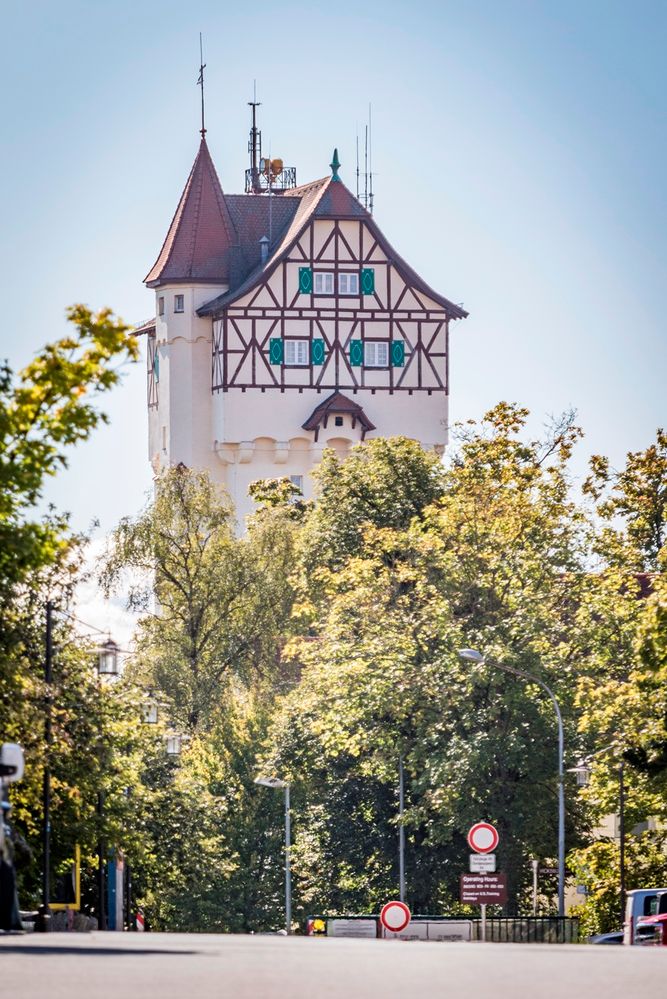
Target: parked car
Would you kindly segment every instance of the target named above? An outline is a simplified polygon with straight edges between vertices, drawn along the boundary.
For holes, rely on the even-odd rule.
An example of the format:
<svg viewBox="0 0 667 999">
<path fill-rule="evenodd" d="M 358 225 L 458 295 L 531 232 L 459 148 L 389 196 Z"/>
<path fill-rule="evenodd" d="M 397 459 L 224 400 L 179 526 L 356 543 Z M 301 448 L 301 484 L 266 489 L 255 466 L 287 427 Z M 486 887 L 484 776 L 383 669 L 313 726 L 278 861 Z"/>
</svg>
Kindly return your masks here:
<svg viewBox="0 0 667 999">
<path fill-rule="evenodd" d="M 660 888 L 638 889 L 627 892 L 623 944 L 628 945 L 633 945 L 639 942 L 637 938 L 638 921 L 661 914 L 660 907 L 665 906 L 664 912 L 667 913 L 667 887 Z"/>
<path fill-rule="evenodd" d="M 592 944 L 617 945 L 623 945 L 624 931 L 620 930 L 591 936 L 587 941 Z"/>
<path fill-rule="evenodd" d="M 667 946 L 667 891 L 659 891 L 650 905 L 651 914 L 637 920 L 635 935 L 635 944 L 645 946 Z"/>
</svg>

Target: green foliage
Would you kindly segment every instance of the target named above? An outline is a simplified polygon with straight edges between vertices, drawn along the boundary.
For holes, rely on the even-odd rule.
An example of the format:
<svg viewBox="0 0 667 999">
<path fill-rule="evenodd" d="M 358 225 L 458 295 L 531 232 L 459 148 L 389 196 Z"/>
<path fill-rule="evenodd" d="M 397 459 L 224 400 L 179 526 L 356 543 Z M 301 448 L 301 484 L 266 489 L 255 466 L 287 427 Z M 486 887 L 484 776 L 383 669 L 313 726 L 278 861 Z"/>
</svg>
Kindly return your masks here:
<svg viewBox="0 0 667 999">
<path fill-rule="evenodd" d="M 607 458 L 595 455 L 591 460 L 591 473 L 585 484 L 585 490 L 597 503 L 597 513 L 610 526 L 601 534 L 599 547 L 606 561 L 620 565 L 627 571 L 660 571 L 660 553 L 667 540 L 667 433 L 659 428 L 656 433 L 656 441 L 642 452 L 628 452 L 625 468 L 619 471 L 611 470 Z M 622 524 L 620 528 L 614 525 L 619 518 Z"/>
<path fill-rule="evenodd" d="M 72 859 L 75 842 L 89 860 L 100 831 L 95 808 L 99 788 L 131 787 L 136 782 L 130 760 L 138 751 L 136 697 L 129 691 L 98 690 L 92 649 L 76 635 L 62 611 L 68 606 L 80 566 L 80 539 L 70 534 L 66 516 L 52 514 L 36 520 L 33 506 L 41 497 L 45 481 L 66 465 L 66 449 L 86 439 L 106 416 L 95 407 L 96 398 L 119 382 L 119 365 L 136 358 L 139 350 L 127 327 L 106 309 L 96 314 L 79 304 L 67 310 L 72 332 L 46 347 L 15 377 L 6 364 L 0 373 L 0 739 L 21 743 L 26 755 L 26 777 L 12 788 L 13 814 L 19 842 L 17 856 L 22 903 L 28 906 L 37 899 L 40 863 L 41 786 L 46 759 L 44 733 L 47 698 L 52 704 L 53 743 L 50 756 L 54 871 Z M 44 608 L 48 598 L 55 606 L 53 685 L 48 691 L 43 680 L 44 645 Z M 126 811 L 118 794 L 118 805 L 107 815 L 107 835 L 118 840 Z"/>
<path fill-rule="evenodd" d="M 206 475 L 180 466 L 166 470 L 156 484 L 156 497 L 137 519 L 125 518 L 115 532 L 102 577 L 108 590 L 126 582 L 128 569 L 136 580 L 128 585 L 129 603 L 131 607 L 147 609 L 155 599 L 159 612 L 145 614 L 139 626 L 134 676 L 167 699 L 172 721 L 193 733 L 209 724 L 231 676 L 252 681 L 276 668 L 282 628 L 291 604 L 291 590 L 286 576 L 292 550 L 291 525 L 280 509 L 256 520 L 252 530 L 241 540 L 234 533 L 231 507 Z"/>
<path fill-rule="evenodd" d="M 6 363 L 0 370 L 0 585 L 3 591 L 31 571 L 56 560 L 66 544 L 65 535 L 66 521 L 61 517 L 39 522 L 29 519 L 31 509 L 40 497 L 45 479 L 66 465 L 66 448 L 86 439 L 105 417 L 94 405 L 95 397 L 113 387 L 119 380 L 118 362 L 137 359 L 138 347 L 128 328 L 107 309 L 95 314 L 82 305 L 71 306 L 67 314 L 73 329 L 70 334 L 49 345 L 15 378 Z"/>
<path fill-rule="evenodd" d="M 134 867 L 135 886 L 153 929 L 211 932 L 242 932 L 272 929 L 281 924 L 283 899 L 281 860 L 283 836 L 281 796 L 255 784 L 257 748 L 264 738 L 268 716 L 266 703 L 237 687 L 229 687 L 224 698 L 224 709 L 217 713 L 207 732 L 196 737 L 167 777 L 159 771 L 144 778 L 153 788 L 143 820 L 146 839 L 152 844 L 152 855 Z"/>
<path fill-rule="evenodd" d="M 619 851 L 617 845 L 608 839 L 600 839 L 587 847 L 572 853 L 568 856 L 568 865 L 577 884 L 585 886 L 588 891 L 585 902 L 573 909 L 572 914 L 580 919 L 580 935 L 583 939 L 593 934 L 611 932 L 622 927 L 621 912 Z M 665 834 L 647 831 L 638 836 L 629 836 L 626 843 L 626 890 L 650 887 L 657 887 L 667 884 L 667 838 Z"/>
<path fill-rule="evenodd" d="M 317 501 L 307 521 L 304 540 L 304 562 L 309 569 L 318 564 L 336 568 L 358 549 L 365 524 L 397 528 L 405 527 L 441 494 L 443 482 L 443 467 L 436 453 L 427 453 L 415 442 L 406 438 L 377 438 L 352 448 L 344 461 L 340 461 L 332 450 L 325 450 L 322 461 L 313 473 L 318 489 Z"/>
<path fill-rule="evenodd" d="M 461 434 L 459 451 L 448 468 L 434 467 L 434 457 L 403 441 L 383 441 L 362 460 L 363 448 L 353 459 L 350 473 L 331 457 L 320 479 L 320 497 L 305 527 L 307 560 L 316 550 L 314 538 L 323 538 L 321 566 L 310 577 L 308 630 L 285 649 L 303 668 L 303 681 L 285 702 L 286 719 L 277 721 L 270 764 L 303 786 L 304 811 L 297 820 L 297 875 L 305 900 L 316 899 L 317 888 L 341 907 L 354 910 L 377 902 L 396 881 L 396 786 L 399 754 L 404 757 L 407 780 L 408 887 L 410 902 L 423 912 L 453 905 L 467 854 L 464 831 L 482 816 L 495 822 L 501 831 L 500 866 L 509 873 L 511 894 L 518 895 L 529 876 L 531 854 L 553 859 L 556 851 L 556 726 L 553 708 L 541 691 L 487 667 L 474 668 L 460 662 L 457 649 L 474 644 L 499 661 L 536 673 L 556 688 L 569 731 L 573 728 L 572 682 L 577 665 L 567 639 L 577 579 L 587 553 L 582 517 L 569 498 L 566 465 L 579 432 L 568 417 L 552 428 L 545 441 L 521 440 L 526 412 L 502 403 L 477 426 L 469 425 Z M 583 816 L 572 809 L 568 834 L 575 838 Z M 395 458 L 408 452 L 405 466 Z M 401 470 L 410 480 L 402 489 Z"/>
</svg>

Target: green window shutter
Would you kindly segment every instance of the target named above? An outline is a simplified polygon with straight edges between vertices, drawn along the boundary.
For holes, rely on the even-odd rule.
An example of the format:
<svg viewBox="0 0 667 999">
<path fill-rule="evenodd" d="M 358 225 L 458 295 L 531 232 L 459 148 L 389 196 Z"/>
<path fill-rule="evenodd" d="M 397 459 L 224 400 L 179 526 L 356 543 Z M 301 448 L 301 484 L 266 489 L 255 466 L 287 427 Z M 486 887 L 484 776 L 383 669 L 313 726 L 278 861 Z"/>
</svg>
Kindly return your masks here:
<svg viewBox="0 0 667 999">
<path fill-rule="evenodd" d="M 156 347 L 153 362 L 153 370 L 155 381 L 159 383 L 159 353 Z"/>
<path fill-rule="evenodd" d="M 308 267 L 299 267 L 299 292 L 303 294 L 310 294 L 313 290 L 313 282 L 312 269 Z"/>
<path fill-rule="evenodd" d="M 393 367 L 403 367 L 405 362 L 405 345 L 403 341 L 395 340 L 391 342 L 391 363 Z"/>
<path fill-rule="evenodd" d="M 283 340 L 279 338 L 274 339 L 270 339 L 269 354 L 269 360 L 272 365 L 281 365 L 283 361 Z"/>
<path fill-rule="evenodd" d="M 361 270 L 361 290 L 363 295 L 373 294 L 375 290 L 374 273 L 374 268 L 367 268 Z"/>
<path fill-rule="evenodd" d="M 311 343 L 311 365 L 323 365 L 325 358 L 325 343 L 323 339 L 313 339 Z"/>
<path fill-rule="evenodd" d="M 349 357 L 351 366 L 362 366 L 363 362 L 363 344 L 361 340 L 351 340 L 349 346 Z"/>
</svg>

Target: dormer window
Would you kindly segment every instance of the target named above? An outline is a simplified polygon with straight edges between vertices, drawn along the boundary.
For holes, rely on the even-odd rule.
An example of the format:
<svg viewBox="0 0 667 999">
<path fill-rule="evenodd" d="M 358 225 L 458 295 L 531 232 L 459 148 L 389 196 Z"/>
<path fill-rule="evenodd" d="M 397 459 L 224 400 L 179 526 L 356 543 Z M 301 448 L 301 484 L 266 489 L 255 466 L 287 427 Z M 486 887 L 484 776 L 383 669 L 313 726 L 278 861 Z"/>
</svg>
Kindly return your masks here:
<svg viewBox="0 0 667 999">
<path fill-rule="evenodd" d="M 340 295 L 359 295 L 359 276 L 357 273 L 345 272 L 340 272 L 338 276 L 338 290 Z"/>
<path fill-rule="evenodd" d="M 184 294 L 176 294 L 174 300 L 174 313 L 184 313 Z"/>
<path fill-rule="evenodd" d="M 314 272 L 314 293 L 317 295 L 332 295 L 334 292 L 334 274 L 331 272 Z"/>
</svg>

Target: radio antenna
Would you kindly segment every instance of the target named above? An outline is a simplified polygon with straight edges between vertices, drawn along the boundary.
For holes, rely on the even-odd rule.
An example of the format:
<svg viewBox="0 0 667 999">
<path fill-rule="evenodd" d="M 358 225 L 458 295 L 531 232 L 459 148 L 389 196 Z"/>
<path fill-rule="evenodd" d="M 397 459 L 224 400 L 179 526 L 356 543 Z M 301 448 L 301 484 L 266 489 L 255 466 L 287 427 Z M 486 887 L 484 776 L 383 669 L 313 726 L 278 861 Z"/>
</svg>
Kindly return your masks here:
<svg viewBox="0 0 667 999">
<path fill-rule="evenodd" d="M 360 174 L 359 167 L 359 142 L 358 123 L 356 129 L 356 196 L 359 201 L 359 178 Z"/>
<path fill-rule="evenodd" d="M 364 207 L 368 209 L 368 124 L 365 127 L 365 138 L 364 167 Z"/>
<path fill-rule="evenodd" d="M 372 106 L 369 102 L 368 122 L 369 120 L 368 129 L 369 163 L 369 209 L 371 216 L 373 213 L 373 184 L 372 161 Z"/>
</svg>

